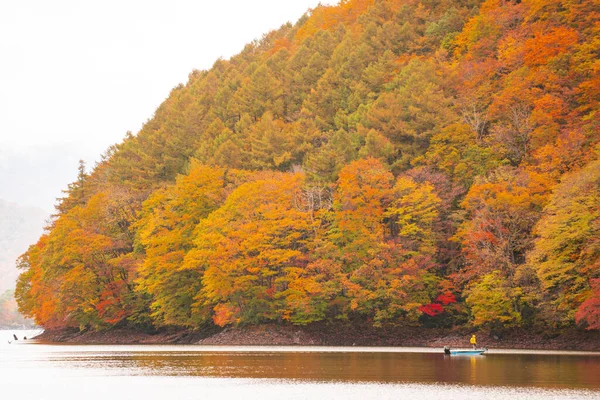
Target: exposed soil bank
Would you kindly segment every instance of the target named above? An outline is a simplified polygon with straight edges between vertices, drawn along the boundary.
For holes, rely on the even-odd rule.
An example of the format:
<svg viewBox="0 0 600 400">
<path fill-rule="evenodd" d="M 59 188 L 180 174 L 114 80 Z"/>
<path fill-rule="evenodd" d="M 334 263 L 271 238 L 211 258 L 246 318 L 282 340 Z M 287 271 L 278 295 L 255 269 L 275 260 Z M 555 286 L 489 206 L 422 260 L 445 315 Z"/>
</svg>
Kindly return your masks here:
<svg viewBox="0 0 600 400">
<path fill-rule="evenodd" d="M 211 333 L 203 333 L 184 330 L 169 330 L 150 333 L 129 329 L 120 329 L 119 328 L 103 331 L 89 331 L 81 332 L 77 330 L 68 329 L 62 330 L 46 330 L 42 334 L 33 338 L 43 342 L 64 343 L 93 344 L 171 344 L 175 343 L 180 344 L 191 344 L 196 343 L 200 340 L 207 337 Z"/>
<path fill-rule="evenodd" d="M 224 329 L 219 331 L 205 332 L 167 330 L 154 333 L 146 333 L 132 330 L 116 329 L 101 332 L 47 331 L 36 338 L 43 341 L 94 344 L 177 344 L 228 345 L 317 345 L 340 346 L 405 346 L 442 347 L 446 345 L 452 347 L 469 347 L 469 340 L 471 333 L 476 333 L 479 345 L 491 348 L 600 351 L 600 332 L 589 332 L 573 329 L 551 334 L 538 333 L 526 330 L 515 330 L 504 332 L 501 336 L 487 332 L 462 329 L 458 330 L 448 330 L 425 328 L 396 327 L 388 328 L 357 327 L 350 325 L 316 325 L 305 327 L 266 325 Z"/>
</svg>

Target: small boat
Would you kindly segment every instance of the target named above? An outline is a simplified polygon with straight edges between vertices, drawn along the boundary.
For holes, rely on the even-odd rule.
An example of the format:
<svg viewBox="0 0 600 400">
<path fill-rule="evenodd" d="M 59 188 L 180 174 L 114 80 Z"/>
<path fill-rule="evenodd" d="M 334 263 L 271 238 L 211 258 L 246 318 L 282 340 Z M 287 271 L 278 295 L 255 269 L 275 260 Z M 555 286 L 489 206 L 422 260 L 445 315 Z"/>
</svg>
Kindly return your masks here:
<svg viewBox="0 0 600 400">
<path fill-rule="evenodd" d="M 444 353 L 448 355 L 479 355 L 484 354 L 488 350 L 487 348 L 473 349 L 461 349 L 453 350 L 447 347 L 444 347 Z"/>
</svg>

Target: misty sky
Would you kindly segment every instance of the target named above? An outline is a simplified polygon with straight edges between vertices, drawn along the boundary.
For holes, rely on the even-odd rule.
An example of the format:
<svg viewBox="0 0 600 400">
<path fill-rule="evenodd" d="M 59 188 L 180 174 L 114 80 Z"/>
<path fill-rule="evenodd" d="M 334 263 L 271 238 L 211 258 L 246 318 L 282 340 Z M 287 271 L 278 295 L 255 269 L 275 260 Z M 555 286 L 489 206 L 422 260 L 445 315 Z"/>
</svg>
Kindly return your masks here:
<svg viewBox="0 0 600 400">
<path fill-rule="evenodd" d="M 78 159 L 85 159 L 90 168 L 111 143 L 120 142 L 127 130 L 136 133 L 176 84 L 186 82 L 188 74 L 194 69 L 208 69 L 218 57 L 227 58 L 240 51 L 245 44 L 288 21 L 295 22 L 304 12 L 318 4 L 319 0 L 221 0 L 217 1 L 187 0 L 114 0 L 92 1 L 68 0 L 1 0 L 0 5 L 0 199 L 52 211 L 55 200 L 76 176 Z M 321 4 L 334 4 L 337 0 L 325 1 Z"/>
</svg>

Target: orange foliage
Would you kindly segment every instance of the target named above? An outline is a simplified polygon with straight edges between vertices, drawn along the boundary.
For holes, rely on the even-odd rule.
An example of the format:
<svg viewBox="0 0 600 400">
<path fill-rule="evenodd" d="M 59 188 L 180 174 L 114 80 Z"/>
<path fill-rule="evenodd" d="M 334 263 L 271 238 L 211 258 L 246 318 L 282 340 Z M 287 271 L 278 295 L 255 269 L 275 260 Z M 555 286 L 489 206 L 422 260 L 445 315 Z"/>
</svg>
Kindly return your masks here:
<svg viewBox="0 0 600 400">
<path fill-rule="evenodd" d="M 525 49 L 525 61 L 528 66 L 536 66 L 548 63 L 553 58 L 571 51 L 573 46 L 578 42 L 578 35 L 576 31 L 567 27 L 561 26 L 552 29 L 546 32 L 534 31 L 534 37 L 526 41 L 524 45 Z"/>
<path fill-rule="evenodd" d="M 296 41 L 301 42 L 308 37 L 313 36 L 316 32 L 324 30 L 333 30 L 340 24 L 356 27 L 355 20 L 374 4 L 374 0 L 343 0 L 336 6 L 320 6 L 313 10 L 308 20 L 298 31 L 295 37 Z"/>
<path fill-rule="evenodd" d="M 284 321 L 299 325 L 360 314 L 376 325 L 389 321 L 413 324 L 445 320 L 448 326 L 471 317 L 472 325 L 547 323 L 576 321 L 597 329 L 597 249 L 593 176 L 600 125 L 600 11 L 596 1 L 510 0 L 460 1 L 378 0 L 343 0 L 336 6 L 319 6 L 295 25 L 287 24 L 251 44 L 228 61 L 218 60 L 209 71 L 193 71 L 185 85 L 178 85 L 136 136 L 128 133 L 123 142 L 110 148 L 91 174 L 81 164 L 77 181 L 69 186 L 45 235 L 19 259 L 22 272 L 15 295 L 21 310 L 46 328 L 73 327 L 99 329 L 120 324 L 198 328 L 210 322 L 219 325 Z M 585 193 L 585 201 L 576 200 L 575 192 Z M 451 313 L 463 313 L 455 322 Z"/>
</svg>

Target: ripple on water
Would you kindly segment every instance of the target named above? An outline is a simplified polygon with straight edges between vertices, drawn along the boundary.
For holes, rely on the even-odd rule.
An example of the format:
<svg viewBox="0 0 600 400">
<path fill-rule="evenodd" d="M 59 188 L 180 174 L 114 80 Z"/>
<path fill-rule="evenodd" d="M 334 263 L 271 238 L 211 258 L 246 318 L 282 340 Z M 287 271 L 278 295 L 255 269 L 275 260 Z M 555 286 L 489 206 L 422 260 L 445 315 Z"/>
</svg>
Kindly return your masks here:
<svg viewBox="0 0 600 400">
<path fill-rule="evenodd" d="M 14 394 L 15 399 L 132 399 L 245 399 L 389 399 L 547 399 L 581 399 L 600 398 L 600 357 L 597 353 L 534 352 L 492 351 L 488 356 L 466 357 L 443 356 L 440 349 L 396 348 L 240 347 L 184 346 L 128 346 L 52 345 L 21 341 L 17 344 L 0 344 L 0 393 Z"/>
</svg>

